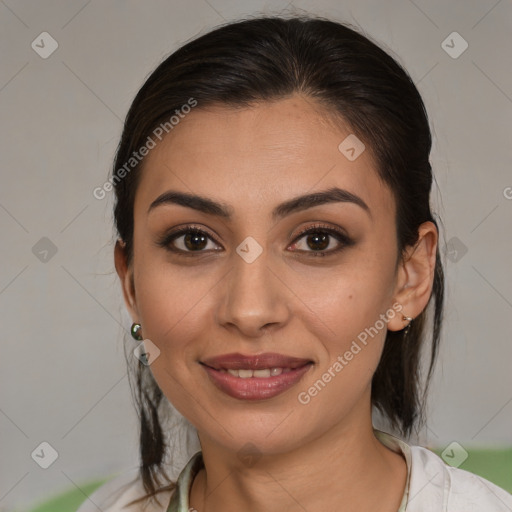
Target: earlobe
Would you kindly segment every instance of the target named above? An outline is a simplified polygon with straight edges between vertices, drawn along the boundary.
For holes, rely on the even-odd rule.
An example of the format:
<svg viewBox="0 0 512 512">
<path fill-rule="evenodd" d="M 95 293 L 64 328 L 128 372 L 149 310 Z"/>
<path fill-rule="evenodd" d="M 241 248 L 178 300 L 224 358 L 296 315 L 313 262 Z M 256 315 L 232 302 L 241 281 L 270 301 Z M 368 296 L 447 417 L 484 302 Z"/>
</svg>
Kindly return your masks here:
<svg viewBox="0 0 512 512">
<path fill-rule="evenodd" d="M 137 309 L 135 291 L 132 268 L 128 266 L 124 241 L 122 239 L 118 239 L 115 244 L 114 255 L 115 268 L 120 280 L 125 304 L 133 320 L 138 319 L 138 313 Z"/>
<path fill-rule="evenodd" d="M 403 315 L 410 318 L 415 318 L 420 315 L 428 303 L 432 291 L 435 269 L 438 234 L 436 225 L 429 221 L 422 224 L 419 229 L 419 237 L 417 242 L 414 246 L 409 248 L 399 271 L 398 287 L 395 293 L 395 299 L 402 307 L 401 315 L 397 316 L 388 323 L 388 330 L 398 331 L 404 328 Z"/>
</svg>

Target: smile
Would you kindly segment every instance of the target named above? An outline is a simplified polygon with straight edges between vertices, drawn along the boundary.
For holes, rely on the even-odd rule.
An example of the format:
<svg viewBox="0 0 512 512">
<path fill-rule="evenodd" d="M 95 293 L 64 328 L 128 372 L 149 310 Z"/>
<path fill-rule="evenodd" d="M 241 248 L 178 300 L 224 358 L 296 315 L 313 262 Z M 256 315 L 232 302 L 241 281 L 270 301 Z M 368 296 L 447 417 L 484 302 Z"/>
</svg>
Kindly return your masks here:
<svg viewBox="0 0 512 512">
<path fill-rule="evenodd" d="M 210 380 L 218 390 L 231 397 L 241 400 L 263 400 L 272 398 L 286 391 L 298 383 L 314 364 L 311 360 L 292 358 L 275 354 L 264 354 L 260 356 L 242 356 L 238 354 L 231 355 L 207 360 L 200 363 L 206 372 Z M 268 361 L 276 361 L 280 358 L 282 366 L 269 366 Z M 216 364 L 217 368 L 209 365 Z M 245 363 L 241 360 L 245 358 Z"/>
</svg>

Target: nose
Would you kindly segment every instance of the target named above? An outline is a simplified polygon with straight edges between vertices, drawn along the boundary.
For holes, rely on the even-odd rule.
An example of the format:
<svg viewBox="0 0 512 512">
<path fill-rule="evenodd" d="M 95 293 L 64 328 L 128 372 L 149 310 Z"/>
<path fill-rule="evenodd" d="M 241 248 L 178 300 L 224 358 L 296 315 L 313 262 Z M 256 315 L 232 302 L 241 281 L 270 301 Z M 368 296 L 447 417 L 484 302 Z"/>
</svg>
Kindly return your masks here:
<svg viewBox="0 0 512 512">
<path fill-rule="evenodd" d="M 234 251 L 232 265 L 222 286 L 222 294 L 216 314 L 218 323 L 227 329 L 238 330 L 238 334 L 248 338 L 259 338 L 263 335 L 267 335 L 284 326 L 289 321 L 290 315 L 289 303 L 292 294 L 283 281 L 275 264 L 272 263 L 267 251 L 263 251 L 255 260 L 249 263 Z"/>
</svg>

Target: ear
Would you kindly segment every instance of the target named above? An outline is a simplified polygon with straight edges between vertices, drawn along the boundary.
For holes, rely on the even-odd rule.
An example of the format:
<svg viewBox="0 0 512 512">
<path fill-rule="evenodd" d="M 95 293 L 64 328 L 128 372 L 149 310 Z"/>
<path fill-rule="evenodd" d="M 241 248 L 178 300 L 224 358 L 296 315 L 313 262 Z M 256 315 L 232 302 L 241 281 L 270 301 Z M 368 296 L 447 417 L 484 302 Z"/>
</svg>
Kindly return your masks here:
<svg viewBox="0 0 512 512">
<path fill-rule="evenodd" d="M 388 321 L 388 330 L 397 331 L 406 327 L 409 322 L 402 320 L 402 314 L 415 319 L 424 310 L 429 300 L 433 286 L 435 272 L 436 254 L 438 239 L 438 230 L 433 222 L 429 221 L 422 224 L 419 228 L 419 238 L 416 244 L 408 249 L 403 261 L 400 263 L 393 301 L 399 303 L 402 307 L 400 313 Z"/>
<path fill-rule="evenodd" d="M 115 245 L 114 256 L 115 267 L 121 283 L 125 304 L 134 322 L 139 322 L 139 316 L 136 301 L 132 266 L 128 267 L 125 246 L 125 242 L 118 238 Z"/>
</svg>

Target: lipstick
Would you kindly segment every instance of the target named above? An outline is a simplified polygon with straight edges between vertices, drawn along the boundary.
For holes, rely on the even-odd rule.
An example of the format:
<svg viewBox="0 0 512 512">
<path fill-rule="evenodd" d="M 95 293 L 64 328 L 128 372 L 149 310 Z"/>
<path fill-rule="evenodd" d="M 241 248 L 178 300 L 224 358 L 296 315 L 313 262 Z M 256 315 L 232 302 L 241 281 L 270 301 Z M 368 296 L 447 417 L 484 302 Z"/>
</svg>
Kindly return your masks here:
<svg viewBox="0 0 512 512">
<path fill-rule="evenodd" d="M 200 362 L 207 373 L 212 383 L 220 390 L 232 397 L 242 400 L 262 400 L 274 397 L 294 386 L 314 364 L 312 360 L 273 353 L 265 353 L 257 355 L 246 355 L 238 353 L 232 353 L 206 359 Z"/>
</svg>

